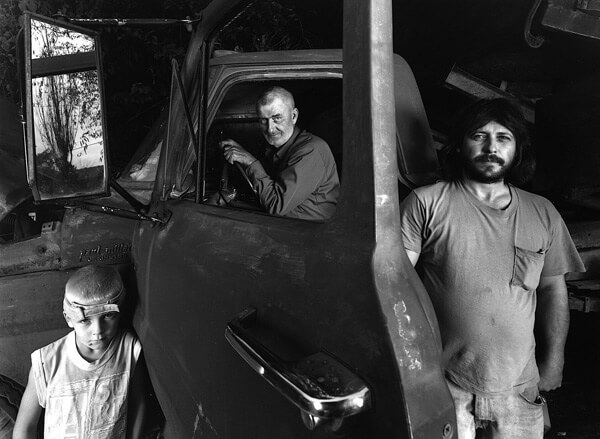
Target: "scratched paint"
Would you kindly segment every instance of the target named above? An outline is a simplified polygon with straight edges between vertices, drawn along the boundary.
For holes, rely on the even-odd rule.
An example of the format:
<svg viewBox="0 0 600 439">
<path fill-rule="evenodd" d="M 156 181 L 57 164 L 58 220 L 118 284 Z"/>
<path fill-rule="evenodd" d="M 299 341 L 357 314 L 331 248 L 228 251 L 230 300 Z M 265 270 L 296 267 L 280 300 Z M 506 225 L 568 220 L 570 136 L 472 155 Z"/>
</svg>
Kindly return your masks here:
<svg viewBox="0 0 600 439">
<path fill-rule="evenodd" d="M 378 206 L 382 206 L 388 204 L 391 199 L 388 195 L 384 194 L 380 195 L 377 195 L 376 198 L 376 202 Z"/>
<path fill-rule="evenodd" d="M 403 342 L 402 350 L 403 348 L 404 358 L 400 358 L 400 366 L 408 368 L 410 370 L 421 370 L 422 366 L 421 353 L 415 342 L 417 335 L 415 328 L 411 327 L 411 316 L 407 312 L 406 302 L 402 301 L 394 305 L 394 312 L 398 326 L 398 333 Z"/>
<path fill-rule="evenodd" d="M 202 420 L 204 424 L 208 426 L 213 433 L 214 433 L 215 437 L 218 437 L 218 433 L 208 418 L 204 413 L 203 409 L 202 404 L 198 403 L 197 408 L 198 411 L 195 418 L 194 427 L 192 438 L 193 439 L 196 437 L 196 434 L 200 425 L 200 421 Z"/>
</svg>

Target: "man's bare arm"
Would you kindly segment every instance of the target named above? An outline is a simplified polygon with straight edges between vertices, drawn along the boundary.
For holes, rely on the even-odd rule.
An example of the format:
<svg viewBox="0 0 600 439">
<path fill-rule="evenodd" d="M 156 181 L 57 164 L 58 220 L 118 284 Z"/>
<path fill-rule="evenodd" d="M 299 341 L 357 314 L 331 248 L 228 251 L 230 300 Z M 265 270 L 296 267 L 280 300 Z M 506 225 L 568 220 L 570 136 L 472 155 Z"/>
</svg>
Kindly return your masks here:
<svg viewBox="0 0 600 439">
<path fill-rule="evenodd" d="M 569 317 L 568 294 L 564 276 L 560 275 L 541 277 L 537 292 L 536 327 L 537 360 L 540 376 L 539 389 L 543 391 L 553 390 L 561 386 L 564 361 L 564 349 L 567 337 L 569 325 Z"/>
<path fill-rule="evenodd" d="M 421 254 L 410 250 L 405 249 L 407 255 L 410 261 L 413 266 L 414 267 L 418 261 L 420 255 Z"/>
</svg>

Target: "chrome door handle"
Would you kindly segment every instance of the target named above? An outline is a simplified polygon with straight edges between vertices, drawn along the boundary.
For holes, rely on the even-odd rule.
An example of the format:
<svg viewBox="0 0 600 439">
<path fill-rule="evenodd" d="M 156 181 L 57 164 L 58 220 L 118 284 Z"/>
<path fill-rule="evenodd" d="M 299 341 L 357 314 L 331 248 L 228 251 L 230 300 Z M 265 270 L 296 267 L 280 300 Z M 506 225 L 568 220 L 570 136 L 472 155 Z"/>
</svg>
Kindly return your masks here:
<svg viewBox="0 0 600 439">
<path fill-rule="evenodd" d="M 246 309 L 228 324 L 225 333 L 226 339 L 242 358 L 258 373 L 291 402 L 299 408 L 305 425 L 311 430 L 320 425 L 329 424 L 331 428 L 338 429 L 344 418 L 360 413 L 368 409 L 371 404 L 371 393 L 366 383 L 346 366 L 325 352 L 319 352 L 294 362 L 284 361 L 259 342 L 245 329 L 256 321 L 256 309 Z"/>
</svg>

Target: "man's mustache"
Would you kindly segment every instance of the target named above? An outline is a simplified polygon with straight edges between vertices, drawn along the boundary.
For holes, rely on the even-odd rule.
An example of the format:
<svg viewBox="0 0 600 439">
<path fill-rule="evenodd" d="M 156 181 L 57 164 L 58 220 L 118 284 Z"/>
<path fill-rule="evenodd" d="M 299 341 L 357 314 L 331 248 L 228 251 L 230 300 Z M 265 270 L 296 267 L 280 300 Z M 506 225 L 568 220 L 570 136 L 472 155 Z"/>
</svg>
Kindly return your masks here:
<svg viewBox="0 0 600 439">
<path fill-rule="evenodd" d="M 505 164 L 505 160 L 504 160 L 496 155 L 492 154 L 481 154 L 473 159 L 473 162 L 478 163 L 497 163 L 502 166 Z"/>
</svg>

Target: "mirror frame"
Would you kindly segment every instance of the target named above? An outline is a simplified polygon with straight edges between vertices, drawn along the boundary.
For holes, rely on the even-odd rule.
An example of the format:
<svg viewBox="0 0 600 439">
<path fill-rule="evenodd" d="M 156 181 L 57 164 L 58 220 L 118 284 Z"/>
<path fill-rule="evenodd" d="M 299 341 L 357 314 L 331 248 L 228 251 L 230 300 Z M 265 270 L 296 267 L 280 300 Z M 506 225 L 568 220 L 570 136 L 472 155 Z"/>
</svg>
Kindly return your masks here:
<svg viewBox="0 0 600 439">
<path fill-rule="evenodd" d="M 70 24 L 64 21 L 55 20 L 44 16 L 26 11 L 23 15 L 24 39 L 24 47 L 22 60 L 24 67 L 24 104 L 23 102 L 25 121 L 25 152 L 27 180 L 36 203 L 47 202 L 67 201 L 110 196 L 109 182 L 109 153 L 106 124 L 104 89 L 101 60 L 101 48 L 99 34 L 91 30 Z M 34 127 L 33 90 L 33 79 L 60 74 L 75 73 L 96 70 L 98 78 L 98 87 L 100 98 L 100 112 L 102 133 L 103 163 L 103 183 L 100 191 L 80 192 L 70 196 L 42 199 L 38 185 L 36 159 L 36 148 Z M 37 63 L 35 59 L 32 60 L 32 19 L 57 27 L 74 31 L 93 38 L 95 46 L 94 52 L 87 52 L 83 55 L 76 55 L 76 62 L 67 64 L 54 62 L 46 58 L 43 62 Z"/>
</svg>

